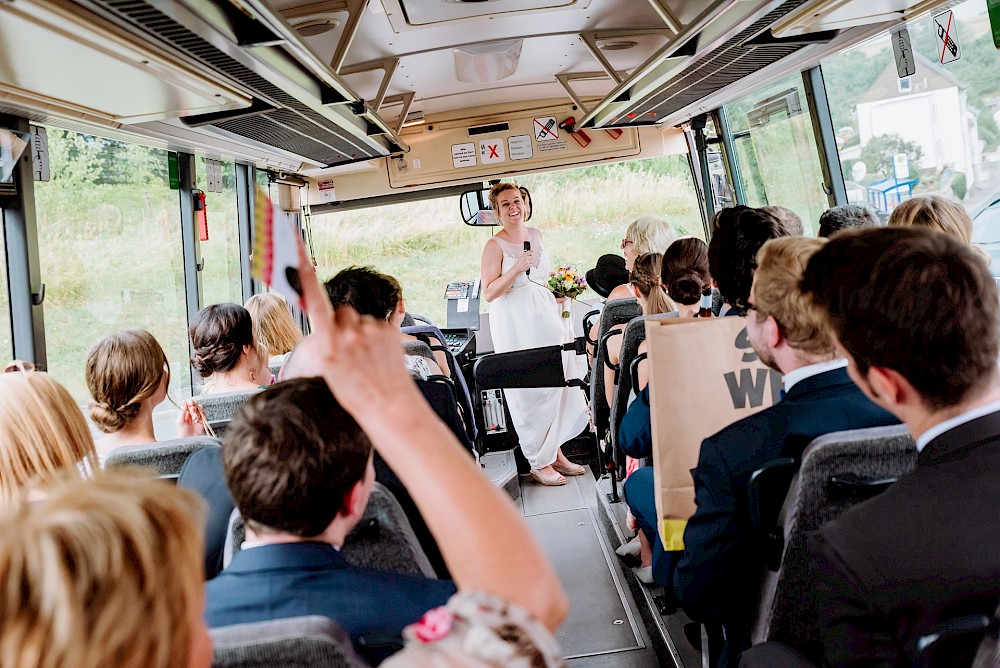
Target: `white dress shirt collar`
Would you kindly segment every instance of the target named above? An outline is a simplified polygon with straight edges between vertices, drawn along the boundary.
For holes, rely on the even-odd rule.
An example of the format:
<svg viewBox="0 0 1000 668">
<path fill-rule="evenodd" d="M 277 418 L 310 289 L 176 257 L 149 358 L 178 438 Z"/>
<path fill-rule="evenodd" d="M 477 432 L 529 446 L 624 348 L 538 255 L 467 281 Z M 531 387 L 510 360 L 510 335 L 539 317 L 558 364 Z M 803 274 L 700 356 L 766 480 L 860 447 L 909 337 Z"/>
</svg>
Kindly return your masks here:
<svg viewBox="0 0 1000 668">
<path fill-rule="evenodd" d="M 948 431 L 968 422 L 995 412 L 1000 411 L 1000 401 L 998 401 L 975 408 L 952 418 L 943 421 L 933 426 L 922 434 L 916 441 L 916 445 L 918 452 L 922 451 L 931 441 Z"/>
<path fill-rule="evenodd" d="M 804 366 L 791 371 L 784 375 L 784 389 L 786 393 L 790 391 L 795 384 L 807 378 L 832 370 L 847 367 L 847 361 L 844 357 Z"/>
</svg>

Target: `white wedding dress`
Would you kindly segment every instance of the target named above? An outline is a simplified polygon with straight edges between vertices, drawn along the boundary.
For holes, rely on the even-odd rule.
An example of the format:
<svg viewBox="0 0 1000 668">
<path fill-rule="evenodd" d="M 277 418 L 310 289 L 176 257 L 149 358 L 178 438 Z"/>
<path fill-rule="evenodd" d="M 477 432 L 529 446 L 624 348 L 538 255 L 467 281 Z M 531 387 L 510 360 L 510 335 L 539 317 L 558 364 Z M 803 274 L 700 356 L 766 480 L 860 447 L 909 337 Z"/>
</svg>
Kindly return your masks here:
<svg viewBox="0 0 1000 668">
<path fill-rule="evenodd" d="M 546 285 L 551 268 L 537 229 L 529 228 L 529 239 L 537 257 L 529 275 L 521 273 L 508 291 L 493 301 L 490 306 L 490 326 L 495 351 L 499 353 L 562 344 L 573 340 L 571 319 L 561 317 L 562 309 Z M 560 444 L 580 434 L 588 420 L 585 394 L 578 387 L 552 388 L 505 389 L 505 396 L 523 453 L 534 469 L 542 468 L 554 463 Z M 585 358 L 567 350 L 563 355 L 563 368 L 567 378 L 584 378 L 586 371 Z M 524 251 L 522 246 L 493 237 L 490 241 L 498 244 L 503 254 L 501 272 L 508 271 Z"/>
</svg>

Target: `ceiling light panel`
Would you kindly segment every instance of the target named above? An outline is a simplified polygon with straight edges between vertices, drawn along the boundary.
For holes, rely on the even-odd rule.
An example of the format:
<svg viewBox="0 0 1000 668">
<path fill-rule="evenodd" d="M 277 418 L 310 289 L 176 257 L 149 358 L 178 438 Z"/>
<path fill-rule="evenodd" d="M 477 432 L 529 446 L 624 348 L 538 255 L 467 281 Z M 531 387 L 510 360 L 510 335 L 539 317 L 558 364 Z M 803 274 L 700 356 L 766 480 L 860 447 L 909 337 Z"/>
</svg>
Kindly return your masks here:
<svg viewBox="0 0 1000 668">
<path fill-rule="evenodd" d="M 403 18 L 407 24 L 412 26 L 425 25 L 475 17 L 543 9 L 556 9 L 570 7 L 585 8 L 591 0 L 424 0 L 392 0 L 389 5 L 398 3 L 403 13 Z"/>
</svg>

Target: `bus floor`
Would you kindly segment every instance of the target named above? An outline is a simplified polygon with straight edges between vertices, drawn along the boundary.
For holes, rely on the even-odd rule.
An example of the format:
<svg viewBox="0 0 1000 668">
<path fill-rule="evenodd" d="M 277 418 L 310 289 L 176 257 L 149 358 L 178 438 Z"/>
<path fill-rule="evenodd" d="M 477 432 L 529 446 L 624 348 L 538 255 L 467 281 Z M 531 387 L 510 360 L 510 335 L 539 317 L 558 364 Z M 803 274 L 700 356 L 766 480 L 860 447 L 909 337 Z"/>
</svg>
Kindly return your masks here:
<svg viewBox="0 0 1000 668">
<path fill-rule="evenodd" d="M 544 487 L 529 479 L 521 479 L 521 495 L 517 501 L 527 522 L 555 567 L 570 600 L 570 612 L 556 636 L 572 668 L 609 667 L 626 666 L 640 668 L 659 666 L 693 668 L 701 663 L 700 655 L 687 646 L 678 649 L 674 646 L 683 644 L 683 625 L 687 619 L 663 619 L 656 611 L 651 595 L 620 562 L 614 551 L 621 539 L 614 534 L 613 506 L 625 506 L 600 502 L 609 487 L 606 480 L 595 480 L 589 474 L 568 478 L 565 487 Z"/>
</svg>

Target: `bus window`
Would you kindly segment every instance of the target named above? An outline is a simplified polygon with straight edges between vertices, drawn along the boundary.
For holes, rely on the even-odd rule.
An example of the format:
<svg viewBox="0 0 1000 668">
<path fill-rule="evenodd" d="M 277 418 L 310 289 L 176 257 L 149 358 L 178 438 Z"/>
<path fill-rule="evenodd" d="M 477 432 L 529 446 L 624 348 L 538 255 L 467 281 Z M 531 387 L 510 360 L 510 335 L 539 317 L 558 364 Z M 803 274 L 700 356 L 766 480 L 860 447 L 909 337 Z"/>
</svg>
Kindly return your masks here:
<svg viewBox="0 0 1000 668">
<path fill-rule="evenodd" d="M 166 151 L 49 127 L 48 131 L 52 181 L 35 185 L 41 275 L 46 287 L 44 309 L 48 370 L 67 387 L 79 403 L 90 400 L 84 379 L 85 360 L 91 346 L 105 335 L 124 328 L 141 328 L 152 332 L 166 352 L 171 365 L 173 391 L 190 394 L 190 387 L 182 251 L 177 192 L 168 188 Z"/>
<path fill-rule="evenodd" d="M 204 263 L 202 274 L 202 306 L 229 302 L 243 304 L 237 206 L 235 187 L 235 164 L 230 162 L 220 162 L 222 192 L 209 192 L 206 158 L 197 156 L 195 173 L 196 187 L 206 192 L 206 199 L 208 239 L 201 242 L 201 256 Z"/>
<path fill-rule="evenodd" d="M 747 205 L 755 207 L 777 205 L 788 207 L 802 218 L 806 235 L 815 236 L 819 216 L 827 207 L 828 200 L 822 189 L 823 176 L 800 73 L 794 74 L 725 105 Z"/>
<path fill-rule="evenodd" d="M 403 288 L 407 311 L 424 315 L 441 325 L 446 322 L 445 286 L 452 281 L 473 279 L 479 275 L 483 245 L 499 228 L 463 225 L 456 197 L 446 198 L 312 216 L 312 236 L 321 278 L 327 278 L 350 265 L 370 265 L 397 278 Z M 515 181 L 530 188 L 532 199 L 531 226 L 540 228 L 553 267 L 567 262 L 583 272 L 592 267 L 603 253 L 620 253 L 620 242 L 629 223 L 639 215 L 662 215 L 674 225 L 678 233 L 702 237 L 704 233 L 686 156 L 675 155 L 633 162 L 619 163 L 520 177 Z M 581 299 L 596 297 L 595 293 L 587 291 Z"/>
<path fill-rule="evenodd" d="M 889 31 L 823 61 L 822 66 L 848 198 L 852 203 L 869 204 L 885 219 L 899 202 L 911 196 L 937 194 L 962 202 L 972 217 L 1000 198 L 1000 170 L 998 166 L 1000 139 L 1000 82 L 993 73 L 1000 62 L 1000 54 L 993 46 L 986 3 L 970 0 L 954 7 L 953 22 L 961 43 L 961 58 L 942 66 L 931 15 L 907 24 L 914 55 L 915 74 L 902 79 L 897 76 Z M 1000 242 L 1000 235 L 986 240 L 982 235 L 997 226 L 980 225 L 985 228 L 976 241 Z"/>
</svg>

